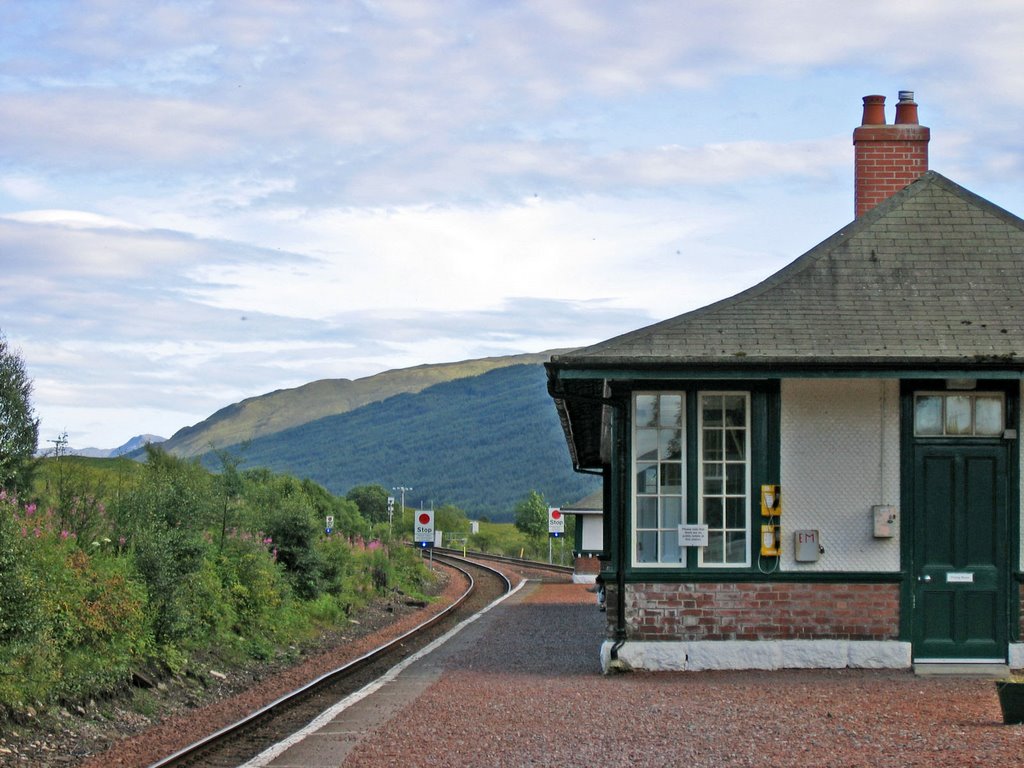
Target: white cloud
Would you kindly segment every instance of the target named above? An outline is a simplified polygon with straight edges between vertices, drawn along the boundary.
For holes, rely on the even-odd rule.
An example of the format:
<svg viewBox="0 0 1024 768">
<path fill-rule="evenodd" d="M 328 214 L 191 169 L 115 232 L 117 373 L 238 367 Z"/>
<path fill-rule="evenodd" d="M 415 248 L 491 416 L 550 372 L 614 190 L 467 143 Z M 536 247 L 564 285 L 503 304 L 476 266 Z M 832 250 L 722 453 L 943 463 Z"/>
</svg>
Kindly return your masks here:
<svg viewBox="0 0 1024 768">
<path fill-rule="evenodd" d="M 589 343 L 728 295 L 752 284 L 842 226 L 852 214 L 852 132 L 864 93 L 916 89 L 923 122 L 933 128 L 933 167 L 1018 213 L 1024 205 L 1019 178 L 1024 162 L 1018 127 L 1024 117 L 1024 7 L 1011 0 L 799 3 L 792 0 L 616 3 L 605 0 L 327 3 L 143 4 L 110 1 L 21 7 L 5 27 L 0 80 L 0 328 L 26 351 L 47 429 L 67 427 L 84 441 L 110 446 L 140 432 L 170 432 L 234 400 L 317 378 L 365 375 L 389 367 Z"/>
</svg>

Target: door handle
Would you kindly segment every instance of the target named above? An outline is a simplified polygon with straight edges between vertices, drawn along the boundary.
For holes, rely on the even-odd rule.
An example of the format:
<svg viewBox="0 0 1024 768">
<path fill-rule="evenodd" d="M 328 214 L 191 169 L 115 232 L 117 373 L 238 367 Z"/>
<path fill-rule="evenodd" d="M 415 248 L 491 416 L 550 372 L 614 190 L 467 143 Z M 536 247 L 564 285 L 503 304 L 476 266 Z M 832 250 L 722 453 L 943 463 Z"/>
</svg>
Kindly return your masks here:
<svg viewBox="0 0 1024 768">
<path fill-rule="evenodd" d="M 932 581 L 932 579 L 931 575 L 927 575 L 918 576 L 918 581 L 927 583 Z"/>
</svg>

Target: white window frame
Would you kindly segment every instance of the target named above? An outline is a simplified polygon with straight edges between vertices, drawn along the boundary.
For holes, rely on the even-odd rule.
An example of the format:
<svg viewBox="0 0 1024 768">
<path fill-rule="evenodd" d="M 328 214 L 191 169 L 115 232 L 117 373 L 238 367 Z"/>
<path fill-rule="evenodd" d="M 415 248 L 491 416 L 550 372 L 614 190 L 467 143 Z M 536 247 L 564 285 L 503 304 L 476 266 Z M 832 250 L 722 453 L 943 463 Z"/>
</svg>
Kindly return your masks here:
<svg viewBox="0 0 1024 768">
<path fill-rule="evenodd" d="M 705 498 L 722 498 L 722 526 L 723 546 L 723 558 L 727 555 L 728 548 L 726 544 L 727 532 L 739 530 L 728 526 L 727 499 L 740 497 L 727 492 L 725 469 L 727 465 L 740 463 L 735 461 L 728 461 L 724 454 L 721 460 L 722 474 L 722 489 L 720 494 L 706 494 L 705 471 L 706 465 L 704 451 L 705 434 L 703 401 L 705 397 L 742 397 L 744 401 L 744 445 L 745 453 L 743 460 L 745 467 L 743 485 L 744 513 L 744 562 L 711 562 L 705 560 L 706 547 L 698 550 L 698 568 L 721 569 L 749 568 L 751 564 L 751 478 L 752 465 L 751 393 L 747 391 L 729 391 L 705 390 L 696 392 L 697 402 L 697 444 L 698 482 L 697 494 L 698 516 L 701 524 L 705 524 Z M 728 427 L 723 425 L 721 429 L 724 433 Z M 714 532 L 709 530 L 709 537 Z"/>
<path fill-rule="evenodd" d="M 681 522 L 687 522 L 687 420 L 686 415 L 687 395 L 685 391 L 654 390 L 633 392 L 632 401 L 630 473 L 632 565 L 637 568 L 671 568 L 682 569 L 687 566 L 687 548 L 681 548 L 682 561 L 669 561 L 662 559 L 661 535 L 676 533 L 678 529 L 662 527 L 662 498 L 679 498 Z M 660 471 L 662 462 L 660 455 L 654 463 L 658 469 L 658 475 L 655 479 L 656 493 L 640 494 L 637 485 L 639 465 L 651 463 L 647 460 L 639 460 L 637 455 L 638 439 L 637 399 L 643 396 L 654 396 L 659 397 L 671 396 L 680 398 L 681 417 L 680 430 L 680 489 L 678 494 L 662 494 Z M 655 498 L 658 506 L 658 527 L 639 529 L 639 500 L 641 498 Z M 640 562 L 638 555 L 641 529 L 645 532 L 655 531 L 658 542 L 658 560 Z"/>
</svg>

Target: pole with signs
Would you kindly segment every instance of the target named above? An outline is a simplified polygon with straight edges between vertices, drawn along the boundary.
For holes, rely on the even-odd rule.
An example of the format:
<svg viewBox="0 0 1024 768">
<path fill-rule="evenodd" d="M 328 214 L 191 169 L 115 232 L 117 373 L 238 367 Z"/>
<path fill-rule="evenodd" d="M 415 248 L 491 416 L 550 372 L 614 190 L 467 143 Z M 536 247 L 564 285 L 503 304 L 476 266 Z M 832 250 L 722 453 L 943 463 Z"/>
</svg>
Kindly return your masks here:
<svg viewBox="0 0 1024 768">
<path fill-rule="evenodd" d="M 334 516 L 328 515 L 325 522 L 325 531 L 328 536 L 332 533 L 334 525 Z"/>
<path fill-rule="evenodd" d="M 396 486 L 392 490 L 400 492 L 401 498 L 401 507 L 399 511 L 400 517 L 400 521 L 404 521 L 405 501 L 405 493 L 414 489 L 412 487 Z"/>
<path fill-rule="evenodd" d="M 548 507 L 548 514 L 549 552 L 549 564 L 552 563 L 553 554 L 552 549 L 552 539 L 563 537 L 565 532 L 565 520 L 559 509 L 554 507 Z"/>
<path fill-rule="evenodd" d="M 395 502 L 395 497 L 391 496 L 387 496 L 387 509 L 389 524 L 389 534 L 392 530 L 393 517 Z"/>
</svg>

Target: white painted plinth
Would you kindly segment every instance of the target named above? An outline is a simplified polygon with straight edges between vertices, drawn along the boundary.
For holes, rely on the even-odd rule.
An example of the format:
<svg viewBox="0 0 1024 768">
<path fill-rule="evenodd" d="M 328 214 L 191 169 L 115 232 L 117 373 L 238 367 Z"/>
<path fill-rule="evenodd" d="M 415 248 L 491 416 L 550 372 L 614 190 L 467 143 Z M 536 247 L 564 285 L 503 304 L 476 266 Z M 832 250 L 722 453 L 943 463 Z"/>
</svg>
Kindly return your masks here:
<svg viewBox="0 0 1024 768">
<path fill-rule="evenodd" d="M 629 642 L 620 647 L 617 654 L 619 662 L 630 668 L 651 671 L 690 671 L 755 669 L 772 670 L 790 668 L 848 668 L 898 669 L 911 667 L 911 644 L 895 641 L 786 640 L 772 641 Z M 607 672 L 611 663 L 612 641 L 604 641 L 601 650 L 602 669 Z"/>
</svg>

